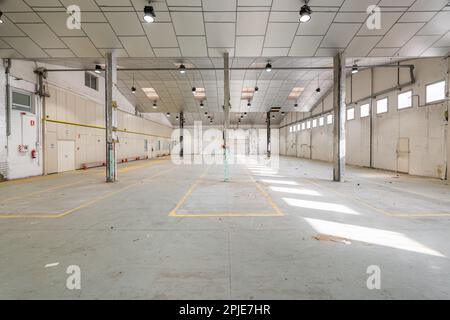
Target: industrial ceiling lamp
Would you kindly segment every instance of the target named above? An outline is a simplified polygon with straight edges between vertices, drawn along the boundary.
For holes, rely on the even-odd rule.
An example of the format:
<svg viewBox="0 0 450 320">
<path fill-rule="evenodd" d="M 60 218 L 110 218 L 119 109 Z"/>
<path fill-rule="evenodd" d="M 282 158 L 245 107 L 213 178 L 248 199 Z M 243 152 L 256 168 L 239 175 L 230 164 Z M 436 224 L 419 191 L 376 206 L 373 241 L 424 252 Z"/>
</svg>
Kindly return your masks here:
<svg viewBox="0 0 450 320">
<path fill-rule="evenodd" d="M 249 107 L 251 107 L 251 103 L 249 99 L 247 105 Z"/>
<path fill-rule="evenodd" d="M 131 91 L 134 95 L 136 92 L 136 87 L 132 86 L 131 89 Z"/>
<path fill-rule="evenodd" d="M 168 112 L 167 114 L 166 112 L 166 116 L 169 117 L 172 115 Z"/>
<path fill-rule="evenodd" d="M 308 4 L 309 2 L 309 0 L 305 0 L 305 5 L 302 6 L 299 13 L 300 15 L 300 22 L 302 23 L 306 23 L 310 21 L 311 17 L 312 11 Z"/>
<path fill-rule="evenodd" d="M 102 71 L 102 67 L 99 65 L 95 65 L 95 71 L 94 72 L 98 74 L 100 74 Z"/>
<path fill-rule="evenodd" d="M 297 108 L 298 106 L 297 102 L 296 104 L 295 102 L 294 107 Z"/>
<path fill-rule="evenodd" d="M 352 67 L 352 74 L 355 74 L 359 72 L 359 68 L 357 64 L 355 62 Z"/>
<path fill-rule="evenodd" d="M 192 87 L 192 92 L 196 92 L 196 87 Z"/>
<path fill-rule="evenodd" d="M 182 64 L 179 66 L 179 70 L 180 74 L 185 74 L 186 72 L 186 66 L 185 68 L 184 64 Z"/>
<path fill-rule="evenodd" d="M 155 100 L 153 104 L 153 109 L 157 109 L 157 104 Z"/>
<path fill-rule="evenodd" d="M 152 23 L 155 21 L 156 15 L 155 15 L 153 6 L 148 5 L 150 6 L 144 6 L 144 17 L 143 17 L 145 22 L 148 23 Z M 150 5 L 150 0 L 149 3 Z"/>
<path fill-rule="evenodd" d="M 270 61 L 268 61 L 265 68 L 266 72 L 271 72 L 272 70 L 272 66 Z"/>
<path fill-rule="evenodd" d="M 2 19 L 3 13 L 4 12 L 0 11 L 0 24 L 3 24 L 4 22 L 3 17 Z"/>
<path fill-rule="evenodd" d="M 255 94 L 259 92 L 259 87 L 257 86 L 255 86 L 254 91 Z"/>
<path fill-rule="evenodd" d="M 204 105 L 203 101 L 201 101 L 200 106 L 201 109 L 203 109 Z"/>
</svg>

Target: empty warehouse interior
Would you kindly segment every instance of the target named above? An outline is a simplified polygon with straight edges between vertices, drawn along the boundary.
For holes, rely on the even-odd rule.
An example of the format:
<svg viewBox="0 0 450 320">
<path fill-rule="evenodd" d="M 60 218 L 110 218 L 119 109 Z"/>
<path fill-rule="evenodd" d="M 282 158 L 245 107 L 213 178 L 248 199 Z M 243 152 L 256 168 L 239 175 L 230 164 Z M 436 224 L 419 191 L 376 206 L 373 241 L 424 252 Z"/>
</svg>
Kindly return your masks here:
<svg viewBox="0 0 450 320">
<path fill-rule="evenodd" d="M 450 188 L 449 183 L 450 133 L 448 123 L 450 68 L 450 6 L 446 0 L 61 0 L 1 0 L 0 5 L 0 223 L 0 300 L 68 299 L 223 300 L 450 299 Z"/>
</svg>

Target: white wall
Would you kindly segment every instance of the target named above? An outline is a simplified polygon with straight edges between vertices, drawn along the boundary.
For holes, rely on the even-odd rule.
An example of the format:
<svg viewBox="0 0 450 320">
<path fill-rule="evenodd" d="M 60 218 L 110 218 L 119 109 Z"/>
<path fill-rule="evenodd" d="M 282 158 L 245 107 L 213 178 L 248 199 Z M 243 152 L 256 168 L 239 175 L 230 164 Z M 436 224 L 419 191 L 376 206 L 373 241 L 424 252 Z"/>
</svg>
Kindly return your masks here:
<svg viewBox="0 0 450 320">
<path fill-rule="evenodd" d="M 53 141 L 56 146 L 58 140 L 72 140 L 76 142 L 76 168 L 80 167 L 82 162 L 93 161 L 102 161 L 105 155 L 104 148 L 104 129 L 98 128 L 88 128 L 82 125 L 94 123 L 99 126 L 104 126 L 104 79 L 99 77 L 98 91 L 84 86 L 84 72 L 50 72 L 47 81 L 51 90 L 52 95 L 47 102 L 53 103 L 55 112 L 50 115 L 46 114 L 47 119 L 57 122 L 47 122 L 47 132 Z M 6 78 L 3 66 L 0 66 L 0 173 L 9 179 L 13 179 L 43 174 L 43 162 L 42 127 L 41 116 L 42 108 L 40 99 L 35 94 L 35 114 L 27 113 L 23 115 L 21 111 L 11 109 L 11 135 L 6 138 Z M 114 87 L 113 99 L 118 102 L 119 110 L 118 124 L 120 132 L 119 137 L 123 144 L 119 145 L 118 154 L 119 158 L 123 158 L 147 155 L 151 157 L 169 153 L 169 142 L 172 126 L 165 118 L 158 115 L 144 115 L 140 117 L 135 116 L 135 107 Z M 19 60 L 12 60 L 11 77 L 11 87 L 34 93 L 36 89 L 37 77 L 34 73 L 35 67 L 40 66 L 55 69 L 55 66 Z M 29 145 L 29 153 L 18 153 L 18 146 L 23 140 L 23 144 Z M 38 152 L 37 159 L 32 159 L 30 151 L 35 148 Z M 144 140 L 148 140 L 149 151 L 144 154 Z M 55 153 L 50 151 L 49 159 L 54 159 Z M 73 122 L 70 124 L 57 123 L 58 121 Z M 34 126 L 30 124 L 34 119 Z M 159 145 L 163 146 L 157 151 Z M 22 128 L 22 118 L 24 119 Z"/>
<path fill-rule="evenodd" d="M 401 92 L 413 90 L 413 108 L 398 110 L 397 105 L 397 97 L 400 91 L 392 90 L 371 100 L 362 101 L 356 105 L 351 103 L 371 95 L 371 70 L 363 70 L 347 79 L 347 108 L 355 107 L 355 120 L 346 121 L 346 160 L 347 164 L 370 167 L 370 117 L 360 118 L 360 106 L 368 102 L 373 109 L 372 124 L 373 143 L 372 148 L 372 167 L 382 169 L 397 171 L 398 167 L 397 156 L 398 142 L 400 138 L 408 138 L 410 142 L 409 167 L 408 174 L 441 178 L 445 178 L 446 158 L 449 152 L 447 123 L 444 119 L 444 113 L 448 108 L 448 101 L 425 105 L 425 85 L 441 80 L 448 80 L 448 59 L 435 58 L 433 59 L 421 59 L 404 62 L 404 64 L 414 64 L 415 68 L 416 83 L 402 88 Z M 290 126 L 312 116 L 332 111 L 332 92 L 324 98 L 311 113 L 292 113 L 283 118 L 280 145 L 286 144 L 286 148 L 281 150 L 284 155 L 296 155 L 305 158 L 310 158 L 309 153 L 305 151 L 309 146 L 310 134 L 312 143 L 312 159 L 331 161 L 333 149 L 333 126 L 326 124 L 322 127 L 293 133 L 289 133 Z M 395 87 L 397 83 L 397 68 L 375 68 L 373 76 L 374 93 Z M 383 114 L 376 114 L 376 100 L 386 97 L 389 101 L 388 112 Z M 407 83 L 409 79 L 408 69 L 401 69 L 400 76 L 400 83 Z M 309 144 L 301 148 L 300 144 Z"/>
</svg>

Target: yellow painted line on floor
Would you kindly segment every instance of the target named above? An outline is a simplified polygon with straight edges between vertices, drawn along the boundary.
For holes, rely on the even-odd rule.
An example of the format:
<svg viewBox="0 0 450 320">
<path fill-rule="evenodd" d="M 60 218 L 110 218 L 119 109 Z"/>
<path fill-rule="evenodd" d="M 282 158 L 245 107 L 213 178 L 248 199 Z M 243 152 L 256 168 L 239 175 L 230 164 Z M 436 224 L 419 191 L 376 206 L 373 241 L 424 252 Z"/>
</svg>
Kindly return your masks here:
<svg viewBox="0 0 450 320">
<path fill-rule="evenodd" d="M 193 218 L 198 217 L 267 217 L 284 216 L 283 212 L 279 208 L 275 203 L 268 193 L 256 182 L 254 178 L 250 175 L 250 179 L 240 180 L 236 180 L 232 179 L 223 183 L 238 182 L 250 182 L 255 184 L 258 190 L 262 195 L 266 199 L 270 205 L 275 211 L 275 213 L 265 213 L 243 212 L 235 212 L 213 213 L 193 213 L 181 214 L 177 213 L 180 207 L 184 204 L 187 199 L 210 170 L 211 166 L 209 166 L 193 184 L 189 188 L 187 191 L 176 205 L 174 209 L 169 213 L 169 216 L 174 217 L 186 218 L 193 217 Z"/>
<path fill-rule="evenodd" d="M 211 167 L 211 166 L 212 165 L 208 166 L 200 176 L 199 178 L 195 180 L 193 184 L 191 185 L 187 191 L 183 196 L 178 202 L 174 208 L 174 209 L 170 211 L 169 216 L 173 217 L 177 216 L 177 211 L 183 204 L 193 191 L 200 182 L 203 177 L 208 173 Z"/>
<path fill-rule="evenodd" d="M 361 180 L 366 181 L 370 183 L 390 189 L 397 190 L 406 193 L 408 193 L 421 196 L 421 197 L 428 198 L 432 200 L 435 200 L 443 202 L 450 202 L 450 199 L 444 199 L 437 197 L 428 194 L 428 195 L 417 192 L 410 190 L 405 189 L 403 188 L 390 185 L 386 185 L 381 183 L 375 182 L 365 179 L 362 178 Z"/>
<path fill-rule="evenodd" d="M 78 180 L 78 181 L 60 185 L 54 186 L 44 189 L 33 192 L 27 193 L 25 195 L 17 196 L 1 200 L 0 199 L 0 204 L 1 204 L 15 200 L 23 199 L 24 198 L 28 198 L 31 196 L 35 195 L 40 194 L 58 189 L 76 185 L 84 182 L 88 182 L 89 181 L 82 180 Z"/>
<path fill-rule="evenodd" d="M 251 174 L 249 170 L 247 168 L 250 179 L 255 183 L 255 184 L 257 188 L 260 192 L 266 199 L 275 211 L 279 216 L 284 216 L 284 214 L 276 204 L 272 197 L 270 195 L 254 178 Z"/>
<path fill-rule="evenodd" d="M 161 163 L 168 160 L 152 160 L 152 161 L 142 164 L 132 165 L 121 168 L 118 169 L 118 173 L 125 173 L 139 169 L 153 166 L 154 165 Z M 104 172 L 100 172 L 95 175 L 100 176 L 102 176 L 106 174 Z"/>
<path fill-rule="evenodd" d="M 8 186 L 25 183 L 28 182 L 37 180 L 42 181 L 51 180 L 56 178 L 60 178 L 63 174 L 65 176 L 78 174 L 83 173 L 78 170 L 67 172 L 62 173 L 58 173 L 46 175 L 45 176 L 41 175 L 24 178 L 22 178 L 0 182 L 0 188 L 8 187 Z"/>
<path fill-rule="evenodd" d="M 277 217 L 281 216 L 277 213 L 260 213 L 240 212 L 242 213 L 237 212 L 235 213 L 227 212 L 225 213 L 204 213 L 186 214 L 182 214 L 176 213 L 175 217 L 180 217 L 184 218 L 191 217 Z"/>
<path fill-rule="evenodd" d="M 371 209 L 381 213 L 387 216 L 403 218 L 431 217 L 445 217 L 450 216 L 450 213 L 410 213 L 390 212 L 375 206 L 364 200 L 358 197 L 350 196 L 346 194 L 342 193 L 322 184 L 316 182 L 308 179 L 304 180 L 308 182 L 321 188 L 324 188 L 340 196 L 350 200 L 350 201 L 354 201 L 363 205 Z"/>
<path fill-rule="evenodd" d="M 61 218 L 66 216 L 74 212 L 87 207 L 115 195 L 132 187 L 142 184 L 142 181 L 138 181 L 122 188 L 108 193 L 100 197 L 94 199 L 74 208 L 68 210 L 62 213 L 56 214 L 36 214 L 34 213 L 21 215 L 13 214 L 1 214 L 0 219 L 25 218 L 41 218 L 45 219 L 50 218 Z M 158 172 L 142 180 L 147 181 L 173 170 L 177 167 L 174 167 L 169 169 Z"/>
</svg>

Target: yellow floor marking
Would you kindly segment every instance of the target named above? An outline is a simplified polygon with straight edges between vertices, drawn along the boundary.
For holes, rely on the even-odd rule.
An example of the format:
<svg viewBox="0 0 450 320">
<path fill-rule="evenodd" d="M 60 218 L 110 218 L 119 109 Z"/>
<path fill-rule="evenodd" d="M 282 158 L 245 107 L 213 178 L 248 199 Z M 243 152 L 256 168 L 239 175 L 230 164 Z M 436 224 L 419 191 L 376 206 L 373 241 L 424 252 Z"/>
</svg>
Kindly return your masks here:
<svg viewBox="0 0 450 320">
<path fill-rule="evenodd" d="M 128 172 L 142 168 L 150 167 L 157 164 L 162 162 L 166 160 L 153 160 L 149 163 L 150 162 L 147 162 L 143 164 L 132 165 L 121 168 L 118 169 L 118 173 L 124 173 Z M 103 176 L 104 174 L 104 172 L 99 172 L 101 173 L 97 173 L 97 176 Z"/>
<path fill-rule="evenodd" d="M 403 218 L 429 217 L 443 217 L 450 216 L 450 213 L 412 213 L 410 214 L 406 213 L 394 212 L 390 212 L 375 206 L 364 200 L 358 197 L 350 196 L 344 193 L 342 193 L 322 184 L 316 182 L 308 179 L 305 179 L 307 182 L 322 188 L 324 188 L 340 196 L 345 198 L 359 203 L 374 210 L 383 214 L 387 216 Z"/>
<path fill-rule="evenodd" d="M 254 182 L 258 189 L 261 193 L 266 199 L 275 211 L 276 211 L 277 215 L 284 216 L 283 212 L 282 212 L 273 200 L 273 199 L 269 194 L 254 178 L 251 174 L 249 170 L 247 168 L 250 179 Z"/>
<path fill-rule="evenodd" d="M 450 199 L 444 199 L 437 197 L 432 196 L 434 195 L 427 195 L 417 192 L 411 190 L 403 189 L 403 188 L 390 185 L 385 185 L 381 183 L 376 182 L 362 178 L 361 180 L 364 180 L 379 186 L 385 187 L 388 189 L 392 189 L 400 191 L 406 193 L 408 193 L 421 196 L 422 197 L 443 202 L 450 202 Z"/>
<path fill-rule="evenodd" d="M 100 201 L 108 198 L 123 191 L 140 184 L 144 181 L 150 180 L 158 176 L 173 170 L 177 167 L 174 167 L 169 169 L 158 172 L 140 181 L 133 183 L 118 190 L 113 191 L 106 194 L 100 197 L 87 202 L 77 207 L 68 210 L 62 213 L 56 214 L 34 214 L 36 213 L 20 215 L 14 214 L 4 214 L 0 215 L 0 219 L 23 218 L 61 218 L 66 216 L 74 212 L 87 207 Z"/>
<path fill-rule="evenodd" d="M 177 216 L 177 214 L 176 212 L 182 205 L 193 191 L 200 182 L 203 177 L 208 173 L 211 167 L 212 166 L 208 166 L 200 176 L 197 180 L 196 179 L 192 185 L 191 185 L 187 191 L 183 196 L 178 202 L 172 211 L 170 211 L 169 216 Z"/>
<path fill-rule="evenodd" d="M 82 171 L 80 170 L 77 170 L 73 171 L 61 173 L 58 174 L 58 173 L 46 175 L 45 176 L 41 175 L 24 178 L 22 178 L 0 182 L 0 188 L 3 188 L 12 185 L 20 184 L 36 180 L 42 180 L 40 181 L 50 180 L 61 177 L 61 175 L 73 175 L 82 173 Z"/>
<path fill-rule="evenodd" d="M 55 186 L 44 189 L 29 193 L 26 193 L 26 195 L 17 196 L 0 200 L 0 204 L 1 204 L 15 200 L 26 198 L 28 198 L 31 196 L 47 192 L 57 189 L 75 185 L 83 182 L 87 182 L 89 181 L 79 180 L 78 181 L 60 185 Z"/>
<path fill-rule="evenodd" d="M 268 202 L 275 211 L 275 213 L 264 213 L 240 212 L 210 213 L 181 214 L 176 213 L 179 209 L 185 202 L 209 171 L 211 167 L 210 165 L 200 176 L 189 188 L 173 209 L 169 214 L 169 216 L 174 217 L 186 218 L 189 217 L 264 217 L 285 216 L 270 196 L 256 181 L 249 173 L 250 180 L 236 180 L 232 179 L 224 183 L 237 182 L 254 182 L 258 190 Z"/>
</svg>

